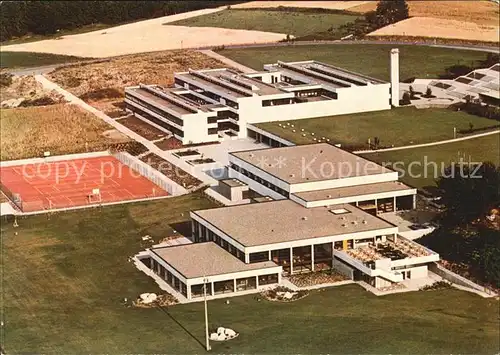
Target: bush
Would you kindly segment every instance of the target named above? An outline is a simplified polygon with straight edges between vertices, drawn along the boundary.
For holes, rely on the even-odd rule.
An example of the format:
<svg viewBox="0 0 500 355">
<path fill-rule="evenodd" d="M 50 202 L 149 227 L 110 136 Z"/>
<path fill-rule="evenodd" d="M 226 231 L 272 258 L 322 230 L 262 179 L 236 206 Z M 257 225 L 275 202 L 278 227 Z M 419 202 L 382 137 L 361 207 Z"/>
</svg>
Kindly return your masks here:
<svg viewBox="0 0 500 355">
<path fill-rule="evenodd" d="M 0 87 L 7 87 L 11 85 L 12 83 L 12 77 L 13 75 L 9 73 L 1 73 L 0 76 Z"/>
<path fill-rule="evenodd" d="M 437 281 L 430 285 L 427 285 L 419 289 L 425 291 L 431 290 L 435 290 L 448 289 L 452 287 L 452 285 L 450 282 L 442 280 L 443 281 Z"/>
<path fill-rule="evenodd" d="M 408 92 L 404 92 L 403 97 L 402 95 L 402 99 L 400 103 L 402 105 L 410 105 L 411 103 L 410 98 L 410 94 Z"/>
<path fill-rule="evenodd" d="M 115 88 L 102 88 L 104 89 L 99 89 L 94 91 L 88 92 L 80 96 L 81 99 L 85 101 L 90 100 L 95 101 L 99 100 L 108 99 L 121 98 L 123 95 L 121 91 Z"/>
</svg>

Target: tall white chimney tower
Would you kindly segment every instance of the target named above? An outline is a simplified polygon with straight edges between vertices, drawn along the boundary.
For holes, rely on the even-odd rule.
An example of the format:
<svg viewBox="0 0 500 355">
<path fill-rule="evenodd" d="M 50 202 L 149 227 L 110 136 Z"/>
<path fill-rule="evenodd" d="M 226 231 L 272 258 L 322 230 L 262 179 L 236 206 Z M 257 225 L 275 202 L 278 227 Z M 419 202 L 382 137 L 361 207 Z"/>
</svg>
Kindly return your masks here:
<svg viewBox="0 0 500 355">
<path fill-rule="evenodd" d="M 399 106 L 399 52 L 399 48 L 393 48 L 390 53 L 391 87 L 391 102 L 392 106 L 397 107 Z"/>
</svg>

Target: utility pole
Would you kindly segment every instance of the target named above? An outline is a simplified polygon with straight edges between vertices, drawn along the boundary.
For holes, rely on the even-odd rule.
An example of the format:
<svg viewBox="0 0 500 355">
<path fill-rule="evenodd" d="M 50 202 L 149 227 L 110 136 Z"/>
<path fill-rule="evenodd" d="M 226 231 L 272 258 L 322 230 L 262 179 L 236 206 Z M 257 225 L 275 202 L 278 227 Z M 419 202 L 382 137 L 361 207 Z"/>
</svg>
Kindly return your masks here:
<svg viewBox="0 0 500 355">
<path fill-rule="evenodd" d="M 207 299 L 207 289 L 206 291 L 207 286 L 207 282 L 208 280 L 204 277 L 203 282 L 204 280 L 204 304 L 205 322 L 205 326 L 206 346 L 206 350 L 210 352 L 211 348 L 209 342 L 209 337 L 208 322 L 208 318 Z"/>
</svg>

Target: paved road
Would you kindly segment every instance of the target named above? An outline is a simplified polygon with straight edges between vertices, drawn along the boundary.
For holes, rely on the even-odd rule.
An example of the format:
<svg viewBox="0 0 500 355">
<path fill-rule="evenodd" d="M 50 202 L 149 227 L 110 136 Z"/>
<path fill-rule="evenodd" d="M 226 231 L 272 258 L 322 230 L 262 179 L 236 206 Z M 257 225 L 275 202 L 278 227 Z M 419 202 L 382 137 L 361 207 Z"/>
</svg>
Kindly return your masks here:
<svg viewBox="0 0 500 355">
<path fill-rule="evenodd" d="M 250 73 L 255 72 L 255 70 L 239 63 L 226 57 L 219 54 L 211 50 L 199 50 L 201 53 L 220 61 L 221 62 L 240 71 L 244 73 Z"/>
<path fill-rule="evenodd" d="M 335 45 L 356 44 L 389 45 L 406 45 L 425 46 L 443 48 L 477 51 L 496 53 L 500 53 L 500 47 L 472 46 L 447 45 L 443 44 L 431 44 L 423 42 L 408 43 L 406 42 L 374 41 L 369 41 L 361 40 L 359 41 L 308 41 L 286 42 L 282 42 L 262 44 L 227 45 L 224 48 L 244 48 L 267 47 L 282 47 L 293 46 L 316 45 Z M 87 61 L 69 63 L 28 68 L 7 69 L 8 72 L 14 75 L 30 75 L 45 74 L 58 67 L 63 66 L 80 63 L 86 63 L 96 61 L 95 59 L 90 59 Z M 186 48 L 184 49 L 205 50 L 212 50 L 214 46 L 207 46 L 209 47 Z M 108 60 L 113 58 L 112 56 L 108 58 L 98 60 Z"/>
<path fill-rule="evenodd" d="M 366 150 L 354 151 L 353 153 L 357 154 L 368 153 L 374 153 L 392 151 L 408 149 L 418 148 L 422 147 L 433 146 L 451 143 L 482 137 L 496 134 L 500 134 L 500 130 L 497 130 L 489 132 L 468 136 L 452 139 L 420 144 L 397 147 L 388 148 L 376 150 Z"/>
</svg>

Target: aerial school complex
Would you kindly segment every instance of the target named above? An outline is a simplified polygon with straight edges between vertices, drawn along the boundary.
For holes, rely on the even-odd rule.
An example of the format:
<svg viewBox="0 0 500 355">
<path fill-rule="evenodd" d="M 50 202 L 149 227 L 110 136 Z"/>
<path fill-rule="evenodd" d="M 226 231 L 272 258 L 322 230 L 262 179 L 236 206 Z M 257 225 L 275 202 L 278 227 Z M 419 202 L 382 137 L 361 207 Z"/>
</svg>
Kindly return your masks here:
<svg viewBox="0 0 500 355">
<path fill-rule="evenodd" d="M 125 102 L 128 110 L 134 113 L 137 117 L 161 130 L 171 133 L 184 144 L 208 142 L 214 142 L 230 138 L 256 137 L 257 133 L 252 130 L 250 124 L 280 120 L 289 120 L 391 109 L 391 84 L 396 94 L 392 100 L 392 105 L 397 106 L 399 101 L 398 51 L 391 53 L 392 84 L 316 61 L 286 62 L 264 65 L 264 71 L 247 74 L 238 73 L 230 69 L 189 70 L 188 72 L 174 73 L 174 87 L 167 88 L 156 85 L 142 85 L 125 88 Z"/>
<path fill-rule="evenodd" d="M 174 290 L 188 300 L 195 300 L 203 295 L 203 284 L 208 284 L 208 295 L 230 294 L 251 290 L 257 290 L 268 285 L 282 283 L 284 277 L 294 274 L 333 269 L 343 274 L 349 279 L 363 281 L 376 288 L 383 289 L 407 280 L 428 277 L 428 265 L 440 259 L 438 254 L 400 235 L 396 226 L 377 216 L 382 212 L 414 209 L 416 190 L 397 181 L 397 173 L 332 145 L 324 143 L 310 145 L 263 149 L 230 153 L 229 179 L 219 182 L 234 190 L 251 189 L 268 198 L 269 202 L 259 202 L 191 212 L 192 229 L 191 244 L 151 248 L 143 261 Z M 323 167 L 331 163 L 328 175 Z M 240 196 L 229 191 L 229 196 Z"/>
</svg>

